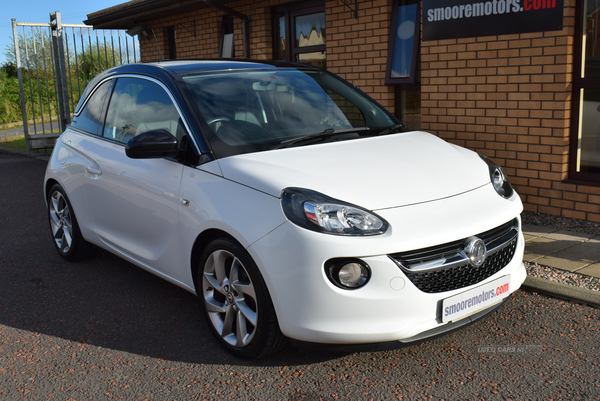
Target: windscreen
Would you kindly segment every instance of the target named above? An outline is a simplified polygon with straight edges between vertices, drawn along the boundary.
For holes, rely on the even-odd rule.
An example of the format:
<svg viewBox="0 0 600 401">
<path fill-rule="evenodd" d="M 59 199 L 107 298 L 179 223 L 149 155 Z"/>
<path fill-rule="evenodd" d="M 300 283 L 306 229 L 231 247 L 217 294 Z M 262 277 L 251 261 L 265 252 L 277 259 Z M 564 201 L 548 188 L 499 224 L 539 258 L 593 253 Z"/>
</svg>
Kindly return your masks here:
<svg viewBox="0 0 600 401">
<path fill-rule="evenodd" d="M 227 72 L 188 76 L 184 80 L 191 92 L 194 101 L 211 130 L 206 136 L 218 157 L 242 153 L 267 150 L 294 139 L 323 132 L 342 131 L 349 134 L 335 140 L 355 139 L 376 133 L 397 122 L 379 106 L 340 80 L 322 71 L 304 71 L 293 69 L 270 69 L 257 71 Z M 317 142 L 313 141 L 301 145 L 309 145 Z"/>
</svg>

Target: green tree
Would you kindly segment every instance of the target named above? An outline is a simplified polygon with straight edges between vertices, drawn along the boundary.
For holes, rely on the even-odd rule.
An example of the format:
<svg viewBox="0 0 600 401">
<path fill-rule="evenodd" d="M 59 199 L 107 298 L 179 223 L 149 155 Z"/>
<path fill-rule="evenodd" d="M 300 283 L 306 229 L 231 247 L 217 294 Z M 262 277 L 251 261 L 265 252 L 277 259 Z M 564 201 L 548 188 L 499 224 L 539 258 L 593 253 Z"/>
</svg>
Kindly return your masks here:
<svg viewBox="0 0 600 401">
<path fill-rule="evenodd" d="M 2 124 L 18 120 L 20 109 L 17 105 L 20 103 L 19 94 L 18 83 L 15 65 L 9 62 L 5 62 L 0 68 L 0 124 Z M 17 103 L 14 102 L 15 98 L 15 94 L 16 96 Z"/>
<path fill-rule="evenodd" d="M 28 118 L 44 116 L 56 116 L 58 112 L 56 83 L 54 75 L 55 70 L 51 32 L 47 29 L 29 28 L 20 33 L 18 38 L 21 68 L 26 109 Z M 88 35 L 81 32 L 81 43 L 66 42 L 70 39 L 64 35 L 65 73 L 71 113 L 78 102 L 81 93 L 90 80 L 100 72 L 104 70 L 120 64 L 128 59 L 125 51 L 121 51 L 119 43 L 108 42 L 99 38 L 90 41 Z M 6 47 L 4 53 L 7 60 L 0 84 L 0 123 L 20 120 L 22 116 L 16 66 L 15 45 L 12 40 Z"/>
<path fill-rule="evenodd" d="M 123 59 L 123 55 L 119 55 L 118 49 L 114 49 L 110 44 L 97 43 L 92 43 L 92 47 L 88 47 L 83 51 L 79 52 L 77 69 L 79 77 L 83 78 L 88 81 L 100 72 L 112 67 L 120 65 L 120 60 Z"/>
</svg>

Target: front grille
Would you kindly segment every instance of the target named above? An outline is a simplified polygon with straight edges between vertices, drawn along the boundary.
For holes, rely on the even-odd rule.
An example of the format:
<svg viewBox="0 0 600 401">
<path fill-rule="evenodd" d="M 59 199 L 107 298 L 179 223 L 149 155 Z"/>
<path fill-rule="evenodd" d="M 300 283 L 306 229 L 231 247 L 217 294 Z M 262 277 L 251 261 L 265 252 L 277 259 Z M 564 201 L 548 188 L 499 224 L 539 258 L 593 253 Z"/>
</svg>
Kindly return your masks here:
<svg viewBox="0 0 600 401">
<path fill-rule="evenodd" d="M 518 220 L 514 219 L 504 225 L 477 235 L 484 241 L 488 250 L 485 262 L 479 268 L 471 265 L 463 250 L 465 239 L 432 247 L 389 255 L 402 270 L 410 281 L 420 290 L 427 293 L 436 293 L 449 291 L 466 287 L 476 284 L 486 279 L 504 268 L 512 259 L 516 250 L 518 234 Z"/>
</svg>

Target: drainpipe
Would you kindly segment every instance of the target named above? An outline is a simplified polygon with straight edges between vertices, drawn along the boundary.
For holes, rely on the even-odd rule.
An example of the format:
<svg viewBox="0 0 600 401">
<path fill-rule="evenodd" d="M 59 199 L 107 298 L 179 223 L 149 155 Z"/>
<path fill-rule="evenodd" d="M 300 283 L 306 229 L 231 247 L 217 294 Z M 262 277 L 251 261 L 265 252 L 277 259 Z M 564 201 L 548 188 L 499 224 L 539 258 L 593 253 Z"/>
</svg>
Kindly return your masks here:
<svg viewBox="0 0 600 401">
<path fill-rule="evenodd" d="M 244 58 L 250 58 L 250 49 L 249 42 L 250 44 L 249 25 L 249 17 L 246 15 L 230 8 L 225 6 L 219 2 L 215 0 L 203 0 L 203 2 L 209 6 L 220 10 L 234 17 L 238 18 L 242 20 L 243 39 L 244 53 Z"/>
</svg>

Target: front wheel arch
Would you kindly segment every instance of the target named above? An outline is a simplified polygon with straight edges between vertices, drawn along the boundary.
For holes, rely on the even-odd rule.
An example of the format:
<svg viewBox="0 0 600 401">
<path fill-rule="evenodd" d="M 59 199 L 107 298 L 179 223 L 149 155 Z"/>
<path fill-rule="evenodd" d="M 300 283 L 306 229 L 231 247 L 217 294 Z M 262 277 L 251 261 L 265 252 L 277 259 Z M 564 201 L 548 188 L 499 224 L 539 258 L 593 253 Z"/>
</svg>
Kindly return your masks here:
<svg viewBox="0 0 600 401">
<path fill-rule="evenodd" d="M 201 296 L 199 289 L 199 284 L 197 281 L 196 270 L 202 256 L 207 246 L 213 241 L 219 238 L 227 238 L 241 245 L 234 237 L 222 230 L 216 229 L 208 229 L 198 235 L 193 247 L 190 262 L 190 271 L 193 278 L 194 287 L 197 295 Z"/>
<path fill-rule="evenodd" d="M 196 247 L 196 253 L 193 258 L 194 280 L 196 291 L 209 328 L 223 347 L 236 356 L 246 359 L 260 358 L 279 351 L 287 347 L 289 341 L 281 332 L 270 294 L 262 274 L 252 257 L 242 245 L 229 235 L 218 230 L 214 230 L 199 238 L 201 246 Z M 228 304 L 239 314 L 249 316 L 248 312 L 255 317 L 247 319 L 253 332 L 245 332 L 246 326 L 244 320 L 232 325 L 228 318 L 231 311 L 225 311 Z M 226 260 L 234 260 L 229 272 L 224 275 L 224 269 L 212 269 L 208 266 L 225 266 L 225 264 L 208 262 L 215 262 L 220 254 L 226 254 Z M 230 341 L 232 335 L 242 332 L 250 333 L 248 342 L 244 341 L 242 346 L 239 341 L 235 344 Z M 221 280 L 217 284 L 218 270 L 225 279 L 226 286 L 220 286 Z M 243 293 L 240 304 L 233 300 Z M 237 330 L 231 331 L 225 330 L 237 327 Z M 232 291 L 226 288 L 230 286 Z"/>
<path fill-rule="evenodd" d="M 53 179 L 49 179 L 45 184 L 44 189 L 44 197 L 47 204 L 48 200 L 48 199 L 50 195 L 51 188 L 56 184 L 60 185 L 57 181 Z"/>
</svg>

